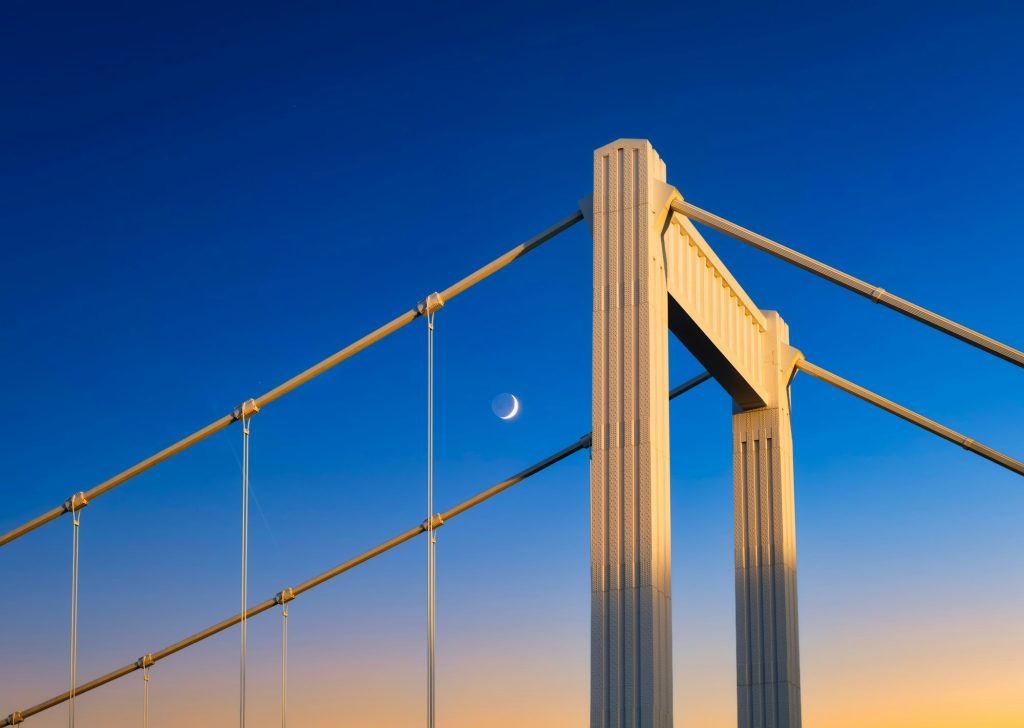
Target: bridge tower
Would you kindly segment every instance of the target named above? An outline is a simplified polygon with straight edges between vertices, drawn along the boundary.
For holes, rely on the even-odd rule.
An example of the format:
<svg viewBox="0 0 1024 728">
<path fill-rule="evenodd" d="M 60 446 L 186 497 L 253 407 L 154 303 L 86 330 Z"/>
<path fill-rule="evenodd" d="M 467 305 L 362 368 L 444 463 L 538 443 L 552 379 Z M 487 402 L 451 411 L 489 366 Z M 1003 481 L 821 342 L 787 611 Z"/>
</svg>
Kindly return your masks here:
<svg viewBox="0 0 1024 728">
<path fill-rule="evenodd" d="M 670 461 L 668 418 L 668 331 L 678 337 L 733 398 L 738 718 L 740 728 L 799 728 L 800 717 L 792 447 L 788 388 L 799 353 L 788 345 L 788 329 L 778 314 L 758 310 L 687 218 L 672 212 L 671 202 L 683 199 L 666 181 L 666 167 L 648 140 L 621 139 L 594 151 L 594 197 L 582 205 L 593 231 L 594 267 L 591 499 L 592 621 L 591 656 L 591 728 L 670 728 L 672 724 Z"/>
</svg>

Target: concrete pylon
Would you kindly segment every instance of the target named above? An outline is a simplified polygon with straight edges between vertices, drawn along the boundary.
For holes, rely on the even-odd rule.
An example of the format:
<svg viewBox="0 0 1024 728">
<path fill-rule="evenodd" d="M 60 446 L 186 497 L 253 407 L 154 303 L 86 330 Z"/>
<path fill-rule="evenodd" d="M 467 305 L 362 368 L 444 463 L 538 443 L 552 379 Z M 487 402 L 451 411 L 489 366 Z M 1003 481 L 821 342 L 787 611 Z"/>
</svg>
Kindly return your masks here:
<svg viewBox="0 0 1024 728">
<path fill-rule="evenodd" d="M 765 390 L 769 398 L 768 406 L 733 413 L 737 668 L 738 723 L 740 728 L 799 728 L 801 724 L 800 678 L 797 609 L 793 448 L 789 399 L 789 385 L 799 353 L 788 345 L 788 327 L 775 312 L 764 312 L 767 325 L 765 345 Z"/>
<path fill-rule="evenodd" d="M 738 713 L 740 728 L 797 728 L 801 725 L 797 620 L 793 458 L 788 389 L 800 352 L 788 345 L 788 328 L 777 313 L 759 310 L 686 216 L 674 212 L 672 203 L 683 198 L 666 181 L 665 165 L 648 141 L 624 139 L 594 151 L 594 198 L 584 205 L 594 238 L 593 383 L 591 490 L 592 635 L 591 670 L 591 728 L 669 727 L 672 723 L 671 584 L 667 334 L 671 330 L 733 399 Z"/>
<path fill-rule="evenodd" d="M 591 499 L 592 625 L 591 654 L 591 728 L 671 728 L 672 698 L 668 393 L 668 299 L 661 233 L 667 210 L 665 166 L 647 140 L 618 140 L 595 151 L 591 226 L 594 240 L 594 271 Z"/>
</svg>

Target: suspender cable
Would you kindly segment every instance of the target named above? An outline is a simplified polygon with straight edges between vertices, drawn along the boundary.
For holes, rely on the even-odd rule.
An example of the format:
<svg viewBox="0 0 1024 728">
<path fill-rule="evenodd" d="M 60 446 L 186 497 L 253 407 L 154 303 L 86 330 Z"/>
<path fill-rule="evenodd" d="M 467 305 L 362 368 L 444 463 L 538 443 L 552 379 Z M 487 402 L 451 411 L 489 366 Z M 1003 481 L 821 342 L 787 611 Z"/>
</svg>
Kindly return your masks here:
<svg viewBox="0 0 1024 728">
<path fill-rule="evenodd" d="M 378 545 L 371 549 L 263 602 L 248 609 L 244 617 L 248 619 L 267 611 L 285 599 L 290 600 L 426 532 L 428 523 L 424 522 Z M 591 432 L 571 444 L 442 513 L 434 516 L 432 524 L 435 528 L 576 453 L 591 447 Z M 237 614 L 149 655 L 151 665 L 234 626 L 241 621 L 243 615 Z M 69 692 L 64 692 L 41 703 L 0 720 L 0 728 L 6 727 L 61 704 L 69 699 Z M 81 685 L 75 690 L 76 694 L 85 693 L 121 678 L 142 667 L 140 660 L 121 667 Z M 710 379 L 710 375 L 704 373 L 674 388 L 668 396 L 674 398 Z"/>
<path fill-rule="evenodd" d="M 262 407 L 292 391 L 410 323 L 423 314 L 419 309 L 411 309 L 259 397 L 255 401 L 258 407 Z M 226 415 L 87 491 L 85 495 L 90 500 L 111 490 L 238 421 L 241 417 L 238 408 L 231 414 Z M 441 292 L 445 301 L 453 298 L 583 220 L 582 212 L 577 210 L 569 216 L 517 246 Z M 0 537 L 0 547 L 58 518 L 67 511 L 62 507 L 57 507 L 25 523 Z"/>
<path fill-rule="evenodd" d="M 282 728 L 286 728 L 287 724 L 287 674 L 288 652 L 288 617 L 289 615 L 287 602 L 282 602 L 282 645 L 281 652 L 282 656 L 281 673 L 281 724 Z"/>
<path fill-rule="evenodd" d="M 69 722 L 69 728 L 75 728 L 75 702 L 77 678 L 77 643 L 78 621 L 79 567 L 79 542 L 81 507 L 85 505 L 85 499 L 81 494 L 77 494 L 69 499 L 69 509 L 72 515 L 72 576 L 70 606 L 70 649 L 68 714 Z"/>
<path fill-rule="evenodd" d="M 433 343 L 434 313 L 429 313 L 428 318 L 428 386 L 427 507 L 427 646 L 428 657 L 427 678 L 427 728 L 434 728 L 435 710 L 435 655 L 436 621 L 435 613 L 436 603 L 435 597 L 436 539 L 433 522 Z"/>
<path fill-rule="evenodd" d="M 827 265 L 684 201 L 676 200 L 671 204 L 674 210 L 694 220 L 829 281 L 987 352 L 1024 368 L 1024 353 L 953 321 Z"/>
<path fill-rule="evenodd" d="M 799 360 L 796 365 L 798 369 L 811 375 L 915 425 L 964 448 L 1020 475 L 1024 475 L 1024 464 L 976 441 L 887 399 L 804 360 Z"/>
<path fill-rule="evenodd" d="M 286 728 L 287 722 L 287 674 L 288 652 L 288 619 L 289 613 L 288 602 L 295 598 L 295 591 L 290 588 L 285 588 L 275 596 L 273 603 L 282 605 L 282 640 L 281 653 L 282 657 L 281 666 L 281 722 L 282 728 Z"/>
<path fill-rule="evenodd" d="M 252 414 L 260 410 L 252 399 L 243 405 L 242 420 L 243 445 L 242 464 L 241 547 L 241 576 L 240 645 L 239 722 L 240 728 L 245 728 L 246 708 L 246 675 L 247 627 L 246 623 L 247 599 L 248 556 L 249 474 L 250 432 Z"/>
<path fill-rule="evenodd" d="M 143 698 L 143 728 L 149 728 L 149 694 L 150 672 L 150 666 L 148 665 L 143 668 L 144 693 Z"/>
<path fill-rule="evenodd" d="M 427 409 L 427 510 L 426 526 L 427 537 L 427 728 L 435 728 L 435 701 L 436 691 L 435 676 L 436 642 L 436 526 L 433 507 L 434 406 L 434 324 L 436 311 L 444 304 L 444 300 L 438 293 L 434 293 L 421 304 L 426 311 L 428 344 Z"/>
</svg>

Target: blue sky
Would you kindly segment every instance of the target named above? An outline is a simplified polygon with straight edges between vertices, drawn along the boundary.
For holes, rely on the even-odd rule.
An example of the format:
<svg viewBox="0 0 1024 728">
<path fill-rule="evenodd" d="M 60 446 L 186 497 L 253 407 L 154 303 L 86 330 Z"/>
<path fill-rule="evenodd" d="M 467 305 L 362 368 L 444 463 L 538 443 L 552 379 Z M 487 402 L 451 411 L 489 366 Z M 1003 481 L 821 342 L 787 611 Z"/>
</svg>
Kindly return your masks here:
<svg viewBox="0 0 1024 728">
<path fill-rule="evenodd" d="M 0 377 L 4 383 L 2 532 L 29 519 L 274 386 L 571 212 L 590 190 L 592 150 L 618 137 L 651 138 L 683 196 L 703 207 L 1020 348 L 1018 203 L 1024 190 L 1021 12 L 1009 4 L 714 5 L 429 7 L 64 6 L 9 3 L 0 12 L 5 174 L 0 179 L 0 306 L 5 310 Z M 971 624 L 1009 631 L 981 656 L 947 653 L 978 675 L 1006 666 L 1024 635 L 1006 616 L 1024 608 L 1019 520 L 1024 496 L 1018 477 L 802 375 L 793 392 L 805 700 L 827 720 L 829 675 L 857 671 L 829 661 L 848 642 L 877 645 L 878 662 L 899 662 L 908 625 L 971 636 Z M 253 423 L 251 595 L 262 599 L 423 520 L 426 332 L 418 322 L 271 406 Z M 437 502 L 444 508 L 577 438 L 589 429 L 591 253 L 586 230 L 581 225 L 444 307 L 437 324 Z M 83 513 L 81 676 L 105 671 L 232 613 L 236 609 L 240 434 L 234 427 L 99 500 Z M 450 684 L 481 669 L 474 649 L 516 654 L 514 644 L 551 646 L 537 672 L 569 676 L 564 695 L 587 694 L 587 457 L 579 456 L 444 529 L 439 558 L 441 663 Z M 808 359 L 1020 458 L 1021 371 L 708 230 L 706 238 L 760 308 L 780 311 Z M 729 401 L 711 382 L 671 406 L 678 725 L 729 723 L 732 698 L 732 556 Z M 295 604 L 297 649 L 341 670 L 349 650 L 392 655 L 420 699 L 423 561 L 421 546 L 409 546 Z M 69 523 L 64 519 L 2 549 L 0 573 L 12 591 L 0 648 L 27 656 L 19 675 L 3 672 L 0 711 L 44 699 L 65 685 Z M 232 706 L 234 639 L 225 637 L 207 655 L 225 663 L 221 701 Z M 511 424 L 494 418 L 489 403 L 499 391 L 520 395 L 524 414 Z M 674 383 L 700 370 L 680 345 L 672 344 Z M 442 704 L 454 721 L 469 695 L 442 684 Z M 275 631 L 269 627 L 260 648 L 273 652 Z"/>
</svg>

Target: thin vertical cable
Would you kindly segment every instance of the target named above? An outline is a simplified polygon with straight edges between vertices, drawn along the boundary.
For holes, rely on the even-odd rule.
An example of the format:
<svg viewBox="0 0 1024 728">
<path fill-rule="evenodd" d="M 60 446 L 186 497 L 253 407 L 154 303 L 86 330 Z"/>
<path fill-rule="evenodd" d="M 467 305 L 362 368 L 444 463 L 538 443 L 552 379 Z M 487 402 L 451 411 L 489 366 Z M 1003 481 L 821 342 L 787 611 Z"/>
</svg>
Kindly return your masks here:
<svg viewBox="0 0 1024 728">
<path fill-rule="evenodd" d="M 288 652 L 288 607 L 287 603 L 282 603 L 282 654 L 281 677 L 281 724 L 282 728 L 286 728 L 287 724 L 287 674 Z"/>
<path fill-rule="evenodd" d="M 435 599 L 436 553 L 436 538 L 434 530 L 433 505 L 433 455 L 434 449 L 433 434 L 434 416 L 433 385 L 434 313 L 427 314 L 428 334 L 428 388 L 427 469 L 427 527 L 428 543 L 427 566 L 427 636 L 428 658 L 427 681 L 428 704 L 427 715 L 427 728 L 435 728 L 435 657 L 436 605 Z"/>
<path fill-rule="evenodd" d="M 147 664 L 143 669 L 144 690 L 143 711 L 143 728 L 149 728 L 149 694 L 150 672 L 150 668 Z"/>
<path fill-rule="evenodd" d="M 239 708 L 239 722 L 240 728 L 245 728 L 246 704 L 246 660 L 247 638 L 246 626 L 247 598 L 248 544 L 248 528 L 249 466 L 249 442 L 251 418 L 243 418 L 242 494 L 241 560 L 241 608 L 240 631 L 240 685 Z"/>
<path fill-rule="evenodd" d="M 78 612 L 79 570 L 79 538 L 81 510 L 77 506 L 76 498 L 72 497 L 70 504 L 73 528 L 72 559 L 71 612 L 70 637 L 70 649 L 69 728 L 75 728 L 75 695 L 77 679 L 77 646 Z"/>
</svg>

